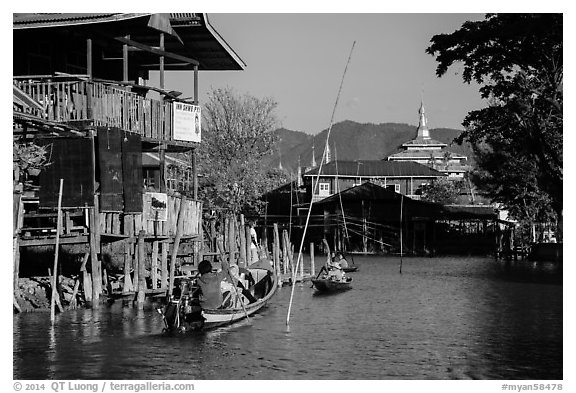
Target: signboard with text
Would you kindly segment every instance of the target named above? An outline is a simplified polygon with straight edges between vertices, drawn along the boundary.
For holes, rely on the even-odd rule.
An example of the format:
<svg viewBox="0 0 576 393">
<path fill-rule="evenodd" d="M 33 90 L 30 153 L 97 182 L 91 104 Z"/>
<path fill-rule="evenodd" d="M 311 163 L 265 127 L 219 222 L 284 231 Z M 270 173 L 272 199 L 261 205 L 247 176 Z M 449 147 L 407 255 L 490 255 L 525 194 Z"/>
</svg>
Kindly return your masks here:
<svg viewBox="0 0 576 393">
<path fill-rule="evenodd" d="M 200 106 L 196 105 L 179 102 L 173 102 L 173 138 L 176 140 L 201 143 L 201 110 Z"/>
</svg>

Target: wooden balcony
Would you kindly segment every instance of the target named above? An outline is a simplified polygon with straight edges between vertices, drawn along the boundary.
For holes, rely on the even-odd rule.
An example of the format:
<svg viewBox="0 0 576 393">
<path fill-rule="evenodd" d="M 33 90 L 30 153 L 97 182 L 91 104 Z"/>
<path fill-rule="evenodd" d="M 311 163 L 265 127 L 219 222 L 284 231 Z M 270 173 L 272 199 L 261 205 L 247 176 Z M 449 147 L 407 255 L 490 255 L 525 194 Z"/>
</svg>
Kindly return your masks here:
<svg viewBox="0 0 576 393">
<path fill-rule="evenodd" d="M 117 127 L 126 131 L 139 134 L 144 139 L 166 142 L 174 142 L 173 135 L 173 103 L 168 101 L 145 98 L 145 94 L 150 88 L 129 84 L 123 85 L 119 82 L 117 86 L 110 82 L 104 83 L 76 78 L 55 78 L 51 80 L 37 78 L 33 79 L 26 79 L 15 77 L 13 83 L 43 106 L 45 110 L 31 109 L 32 114 L 46 120 L 65 123 L 84 122 L 90 122 L 95 126 Z"/>
</svg>

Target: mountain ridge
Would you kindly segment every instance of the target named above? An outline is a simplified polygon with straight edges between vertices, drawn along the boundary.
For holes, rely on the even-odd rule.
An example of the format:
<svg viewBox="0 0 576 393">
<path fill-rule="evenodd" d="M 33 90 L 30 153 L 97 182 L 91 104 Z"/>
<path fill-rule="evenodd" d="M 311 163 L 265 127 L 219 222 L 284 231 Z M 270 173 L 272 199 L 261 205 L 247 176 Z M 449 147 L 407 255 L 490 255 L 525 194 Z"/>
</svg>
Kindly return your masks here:
<svg viewBox="0 0 576 393">
<path fill-rule="evenodd" d="M 330 136 L 330 147 L 332 160 L 381 160 L 394 153 L 401 150 L 401 145 L 415 138 L 417 134 L 417 126 L 410 125 L 405 123 L 359 123 L 350 120 L 346 120 L 333 125 Z M 312 135 L 284 128 L 280 128 L 272 132 L 278 134 L 279 140 L 268 162 L 270 166 L 278 168 L 280 161 L 284 170 L 296 173 L 299 159 L 302 167 L 311 166 L 313 146 L 316 163 L 320 163 L 328 132 L 327 128 L 316 135 Z M 467 156 L 470 163 L 472 154 L 471 148 L 467 144 L 459 145 L 452 141 L 464 131 L 448 128 L 429 129 L 431 138 L 448 144 L 447 150 Z"/>
</svg>

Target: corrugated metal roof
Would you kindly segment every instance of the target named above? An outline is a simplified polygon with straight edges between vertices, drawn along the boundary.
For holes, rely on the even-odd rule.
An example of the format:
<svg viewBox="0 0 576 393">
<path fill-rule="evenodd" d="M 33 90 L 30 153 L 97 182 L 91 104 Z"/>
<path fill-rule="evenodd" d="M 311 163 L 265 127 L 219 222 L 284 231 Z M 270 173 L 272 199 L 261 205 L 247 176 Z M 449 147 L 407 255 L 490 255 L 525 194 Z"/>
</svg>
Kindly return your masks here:
<svg viewBox="0 0 576 393">
<path fill-rule="evenodd" d="M 141 17 L 152 14 L 149 13 L 15 13 L 13 16 L 13 29 L 46 27 L 53 27 L 65 25 L 74 25 L 92 23 L 97 23 L 123 20 Z"/>
<path fill-rule="evenodd" d="M 334 161 L 322 166 L 322 176 L 356 177 L 441 177 L 445 176 L 443 173 L 421 164 L 409 161 L 395 161 L 373 160 L 361 160 L 357 161 Z M 317 175 L 319 168 L 314 168 L 306 172 L 304 176 L 310 176 Z"/>
</svg>

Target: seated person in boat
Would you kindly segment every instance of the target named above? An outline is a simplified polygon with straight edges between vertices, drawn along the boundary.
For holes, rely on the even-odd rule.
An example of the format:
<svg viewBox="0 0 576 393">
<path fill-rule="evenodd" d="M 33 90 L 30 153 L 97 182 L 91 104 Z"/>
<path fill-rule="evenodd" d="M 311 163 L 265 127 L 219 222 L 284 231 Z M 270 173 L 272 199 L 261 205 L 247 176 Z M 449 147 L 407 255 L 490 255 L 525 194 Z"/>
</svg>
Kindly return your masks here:
<svg viewBox="0 0 576 393">
<path fill-rule="evenodd" d="M 350 266 L 349 265 L 342 252 L 339 252 L 336 257 L 336 261 L 339 263 L 342 268 L 346 268 Z"/>
<path fill-rule="evenodd" d="M 324 277 L 330 280 L 339 281 L 344 281 L 345 279 L 345 275 L 339 262 L 333 261 L 329 262 L 328 261 L 326 265 L 322 267 L 321 272 L 323 271 L 326 273 Z"/>
<path fill-rule="evenodd" d="M 200 304 L 203 309 L 216 309 L 221 307 L 223 302 L 222 282 L 225 282 L 227 278 L 226 268 L 218 272 L 213 272 L 211 262 L 204 260 L 198 264 L 198 269 L 200 276 L 196 282 L 200 289 Z"/>
<path fill-rule="evenodd" d="M 223 269 L 218 272 L 213 272 L 211 262 L 204 260 L 197 266 L 200 276 L 197 280 L 197 284 L 200 289 L 200 294 L 199 298 L 202 309 L 214 309 L 235 307 L 237 302 L 237 291 L 234 287 L 234 284 L 230 281 L 231 277 L 241 289 L 242 294 L 247 300 L 247 302 L 252 303 L 256 301 L 248 289 L 244 288 L 236 272 L 238 268 L 236 264 L 230 267 L 230 277 L 228 274 L 228 264 L 223 262 Z M 235 280 L 233 276 L 237 276 Z"/>
</svg>

